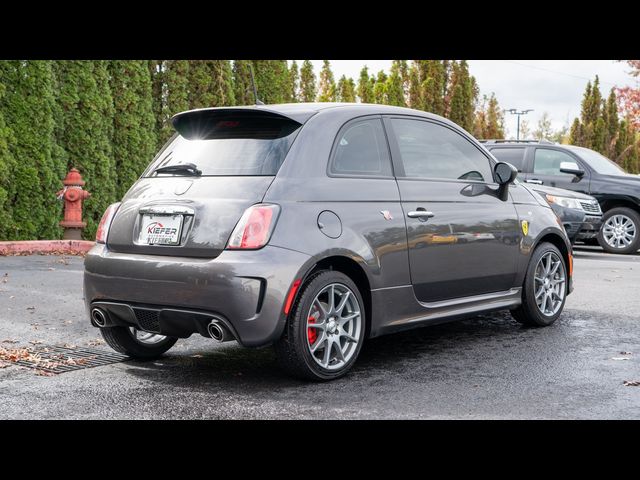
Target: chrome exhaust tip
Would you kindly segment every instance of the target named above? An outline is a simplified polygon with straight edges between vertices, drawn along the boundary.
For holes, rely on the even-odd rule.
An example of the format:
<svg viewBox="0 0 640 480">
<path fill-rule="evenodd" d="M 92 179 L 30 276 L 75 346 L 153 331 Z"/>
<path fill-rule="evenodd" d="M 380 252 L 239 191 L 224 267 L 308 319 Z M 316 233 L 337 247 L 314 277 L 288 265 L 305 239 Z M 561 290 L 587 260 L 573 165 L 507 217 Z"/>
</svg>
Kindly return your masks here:
<svg viewBox="0 0 640 480">
<path fill-rule="evenodd" d="M 210 337 L 217 341 L 222 342 L 225 338 L 225 331 L 223 326 L 218 322 L 214 320 L 209 323 L 207 327 L 207 331 Z"/>
<path fill-rule="evenodd" d="M 102 328 L 106 327 L 107 323 L 107 318 L 105 314 L 101 309 L 97 308 L 93 308 L 91 311 L 91 319 L 93 324 L 97 327 Z"/>
</svg>

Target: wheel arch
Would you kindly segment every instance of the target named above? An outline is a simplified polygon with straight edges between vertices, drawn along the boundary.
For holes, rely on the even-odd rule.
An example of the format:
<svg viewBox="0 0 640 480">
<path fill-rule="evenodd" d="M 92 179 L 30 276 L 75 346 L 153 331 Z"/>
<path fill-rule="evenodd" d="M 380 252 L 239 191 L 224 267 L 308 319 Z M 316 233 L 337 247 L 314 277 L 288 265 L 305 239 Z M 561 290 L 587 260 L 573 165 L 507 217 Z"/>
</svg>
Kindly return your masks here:
<svg viewBox="0 0 640 480">
<path fill-rule="evenodd" d="M 567 245 L 565 239 L 559 234 L 555 232 L 547 232 L 539 237 L 533 245 L 532 252 L 541 244 L 545 242 L 551 243 L 558 248 L 562 255 L 569 272 L 572 268 L 571 267 L 572 260 L 570 257 L 571 253 L 571 249 Z M 567 282 L 567 286 L 569 287 L 569 282 Z"/>
<path fill-rule="evenodd" d="M 319 260 L 309 267 L 302 279 L 302 285 L 316 272 L 323 270 L 327 270 L 338 271 L 348 276 L 357 286 L 363 299 L 365 311 L 365 338 L 369 337 L 371 326 L 372 310 L 371 287 L 370 281 L 362 265 L 352 258 L 342 255 L 332 255 Z"/>
<path fill-rule="evenodd" d="M 623 207 L 631 209 L 635 211 L 640 214 L 640 205 L 637 200 L 624 196 L 611 196 L 613 197 L 608 197 L 602 200 L 600 203 L 601 208 L 604 213 L 614 208 Z"/>
</svg>

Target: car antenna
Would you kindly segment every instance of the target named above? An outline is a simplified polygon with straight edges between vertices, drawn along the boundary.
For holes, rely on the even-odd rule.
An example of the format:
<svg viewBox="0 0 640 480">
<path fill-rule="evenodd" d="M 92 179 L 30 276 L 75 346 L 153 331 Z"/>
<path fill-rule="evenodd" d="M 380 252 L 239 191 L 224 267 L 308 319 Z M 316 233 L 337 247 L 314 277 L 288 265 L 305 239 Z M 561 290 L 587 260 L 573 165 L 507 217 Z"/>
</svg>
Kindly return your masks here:
<svg viewBox="0 0 640 480">
<path fill-rule="evenodd" d="M 251 82 L 255 100 L 255 104 L 258 105 L 264 105 L 264 103 L 258 98 L 257 89 L 255 83 L 253 65 L 249 63 L 250 70 Z"/>
</svg>

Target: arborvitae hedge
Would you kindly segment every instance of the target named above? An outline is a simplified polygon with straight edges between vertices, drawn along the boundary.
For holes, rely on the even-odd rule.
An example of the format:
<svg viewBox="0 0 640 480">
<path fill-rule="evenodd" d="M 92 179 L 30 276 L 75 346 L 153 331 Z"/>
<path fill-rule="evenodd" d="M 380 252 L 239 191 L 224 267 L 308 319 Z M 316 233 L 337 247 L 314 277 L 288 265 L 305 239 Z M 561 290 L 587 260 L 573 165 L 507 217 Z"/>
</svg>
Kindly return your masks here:
<svg viewBox="0 0 640 480">
<path fill-rule="evenodd" d="M 116 197 L 122 197 L 132 184 L 136 181 L 153 157 L 156 150 L 155 120 L 152 105 L 152 80 L 147 61 L 109 61 L 110 87 L 114 102 L 114 127 L 112 144 L 117 176 Z"/>
<path fill-rule="evenodd" d="M 6 122 L 13 132 L 13 138 L 8 147 L 15 161 L 10 176 L 11 180 L 8 186 L 8 196 L 11 207 L 13 220 L 5 239 L 22 239 L 55 238 L 61 234 L 57 223 L 60 219 L 60 205 L 55 196 L 56 189 L 59 185 L 59 176 L 63 168 L 55 162 L 61 160 L 54 153 L 54 108 L 55 102 L 53 73 L 50 62 L 42 61 L 15 61 L 0 62 L 0 80 L 7 88 L 0 104 L 0 108 Z"/>
<path fill-rule="evenodd" d="M 109 83 L 108 61 L 60 61 L 55 63 L 60 86 L 59 101 L 63 110 L 63 124 L 58 141 L 67 153 L 69 166 L 75 166 L 80 170 L 87 184 L 87 188 L 93 196 L 86 202 L 84 212 L 88 225 L 85 231 L 85 238 L 93 238 L 98 223 L 107 206 L 117 199 L 116 190 L 117 172 L 113 155 L 113 130 L 114 104 Z"/>
<path fill-rule="evenodd" d="M 12 229 L 13 218 L 12 215 L 12 203 L 9 197 L 12 186 L 11 176 L 15 168 L 15 161 L 8 145 L 15 143 L 15 139 L 11 130 L 6 124 L 1 109 L 0 111 L 0 239 L 9 238 L 9 233 Z M 6 90 L 4 86 L 0 81 L 0 106 Z"/>
</svg>

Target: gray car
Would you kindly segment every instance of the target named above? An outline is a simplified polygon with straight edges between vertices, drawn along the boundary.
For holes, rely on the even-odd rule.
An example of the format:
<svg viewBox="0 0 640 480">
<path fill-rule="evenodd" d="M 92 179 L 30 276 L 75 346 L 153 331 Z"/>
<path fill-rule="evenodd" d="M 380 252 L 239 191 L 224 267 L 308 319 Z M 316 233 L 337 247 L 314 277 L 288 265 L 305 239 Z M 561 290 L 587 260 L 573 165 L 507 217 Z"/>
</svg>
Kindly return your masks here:
<svg viewBox="0 0 640 480">
<path fill-rule="evenodd" d="M 290 374 L 324 381 L 341 376 L 353 366 L 365 339 L 401 330 L 464 318 L 480 313 L 508 309 L 522 324 L 548 326 L 558 318 L 572 289 L 572 252 L 564 229 L 546 201 L 515 180 L 517 169 L 496 159 L 466 131 L 442 117 L 411 109 L 379 105 L 319 103 L 200 109 L 181 113 L 172 118 L 176 132 L 121 201 L 109 207 L 99 226 L 96 245 L 85 258 L 84 295 L 90 319 L 113 349 L 139 359 L 158 357 L 178 341 L 195 333 L 220 341 L 234 340 L 247 347 L 274 345 L 280 363 Z"/>
</svg>

